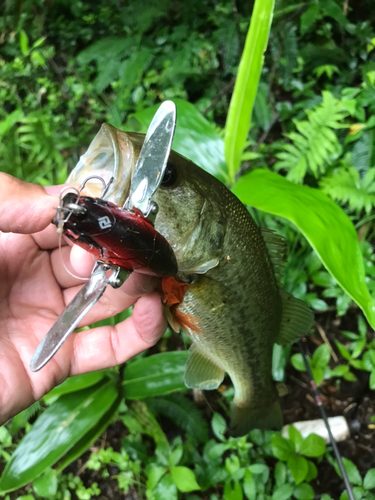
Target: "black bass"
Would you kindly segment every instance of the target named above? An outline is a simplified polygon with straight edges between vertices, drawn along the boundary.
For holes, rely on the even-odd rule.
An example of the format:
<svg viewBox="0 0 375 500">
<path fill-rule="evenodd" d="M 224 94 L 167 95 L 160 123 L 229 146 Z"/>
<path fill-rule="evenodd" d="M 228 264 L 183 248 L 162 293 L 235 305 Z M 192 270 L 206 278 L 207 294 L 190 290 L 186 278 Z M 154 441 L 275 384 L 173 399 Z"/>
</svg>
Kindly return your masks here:
<svg viewBox="0 0 375 500">
<path fill-rule="evenodd" d="M 258 228 L 244 205 L 218 180 L 188 160 L 172 151 L 162 183 L 152 199 L 159 205 L 154 228 L 163 235 L 172 247 L 177 258 L 178 270 L 177 279 L 189 285 L 181 303 L 170 317 L 172 325 L 180 324 L 193 341 L 185 370 L 186 387 L 207 390 L 217 389 L 222 382 L 225 372 L 229 374 L 235 390 L 231 419 L 231 432 L 233 436 L 241 436 L 253 429 L 279 429 L 282 425 L 282 414 L 271 372 L 273 345 L 293 343 L 311 328 L 314 316 L 306 304 L 280 289 L 280 274 L 286 245 L 281 237 L 269 230 Z M 131 177 L 144 139 L 144 135 L 122 132 L 105 123 L 87 151 L 69 177 L 68 182 L 80 182 L 90 175 L 100 175 L 107 183 L 113 175 L 115 179 L 106 195 L 107 200 L 122 206 L 129 195 Z M 101 185 L 88 184 L 89 195 L 97 196 Z M 192 321 L 177 321 L 185 317 Z"/>
</svg>

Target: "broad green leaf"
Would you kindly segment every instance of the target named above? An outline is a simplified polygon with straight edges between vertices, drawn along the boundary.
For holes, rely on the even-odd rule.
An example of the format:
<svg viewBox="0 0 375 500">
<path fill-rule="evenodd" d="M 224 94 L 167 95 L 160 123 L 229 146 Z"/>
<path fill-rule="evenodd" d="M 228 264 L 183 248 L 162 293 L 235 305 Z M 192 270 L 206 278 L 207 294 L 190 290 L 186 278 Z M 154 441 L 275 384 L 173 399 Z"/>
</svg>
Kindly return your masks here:
<svg viewBox="0 0 375 500">
<path fill-rule="evenodd" d="M 239 179 L 232 190 L 244 204 L 253 206 L 258 209 L 286 218 L 295 224 L 305 236 L 320 258 L 326 268 L 343 289 L 359 306 L 363 311 L 370 325 L 375 329 L 375 305 L 367 287 L 363 259 L 356 232 L 350 220 L 342 209 L 319 190 L 295 184 L 279 175 L 264 169 L 257 169 Z"/>
<path fill-rule="evenodd" d="M 150 490 L 154 489 L 157 484 L 167 471 L 167 467 L 158 466 L 154 464 L 153 464 L 148 467 L 146 471 L 147 477 L 147 489 L 151 489 Z"/>
<path fill-rule="evenodd" d="M 264 53 L 267 46 L 274 6 L 274 0 L 256 0 L 254 6 L 243 53 L 241 59 L 234 89 L 229 108 L 225 129 L 225 156 L 229 169 L 230 182 L 233 182 L 240 163 L 243 150 L 250 126 L 251 117 L 264 59 Z"/>
<path fill-rule="evenodd" d="M 307 460 L 303 457 L 296 454 L 292 454 L 289 458 L 287 463 L 296 484 L 300 484 L 306 478 L 308 471 L 308 465 Z"/>
<path fill-rule="evenodd" d="M 279 434 L 274 434 L 272 437 L 272 449 L 274 456 L 280 460 L 288 461 L 288 459 L 294 452 L 292 443 L 288 440 L 284 438 Z"/>
<path fill-rule="evenodd" d="M 315 434 L 311 434 L 305 438 L 303 442 L 300 449 L 300 453 L 306 456 L 311 457 L 318 457 L 322 456 L 325 452 L 326 447 L 325 442 L 323 438 Z"/>
<path fill-rule="evenodd" d="M 365 489 L 370 490 L 375 490 L 375 468 L 371 468 L 373 469 L 368 470 L 364 478 L 363 485 Z"/>
<path fill-rule="evenodd" d="M 230 481 L 225 484 L 224 491 L 224 500 L 243 500 L 243 494 L 241 486 L 238 481 Z"/>
<path fill-rule="evenodd" d="M 64 470 L 67 466 L 80 457 L 89 447 L 106 429 L 111 422 L 122 400 L 123 396 L 120 392 L 117 398 L 107 412 L 102 417 L 93 428 L 89 430 L 63 457 L 59 462 L 56 470 L 59 472 Z"/>
<path fill-rule="evenodd" d="M 272 500 L 288 500 L 291 498 L 294 487 L 290 484 L 283 484 L 283 485 L 279 487 L 274 491 L 272 496 Z"/>
<path fill-rule="evenodd" d="M 124 372 L 124 378 L 123 385 L 125 389 L 125 397 L 129 399 L 140 399 L 153 396 L 166 394 L 175 391 L 182 390 L 186 390 L 183 377 L 186 362 L 188 355 L 188 351 L 176 351 L 158 354 L 137 360 L 128 364 Z"/>
<path fill-rule="evenodd" d="M 304 483 L 299 485 L 295 488 L 293 493 L 294 497 L 298 500 L 314 500 L 315 496 L 315 493 L 312 487 L 308 484 Z"/>
<path fill-rule="evenodd" d="M 302 354 L 299 353 L 295 353 L 291 358 L 291 363 L 293 367 L 297 370 L 302 372 L 306 371 L 306 369 Z"/>
<path fill-rule="evenodd" d="M 46 471 L 33 482 L 33 488 L 37 495 L 43 498 L 52 498 L 56 494 L 58 485 L 58 481 L 56 473 L 53 469 L 47 467 Z"/>
<path fill-rule="evenodd" d="M 212 428 L 213 431 L 215 435 L 220 441 L 224 441 L 225 439 L 224 434 L 226 430 L 226 423 L 223 417 L 218 413 L 214 413 L 211 424 Z"/>
<path fill-rule="evenodd" d="M 72 394 L 68 394 L 61 397 L 38 418 L 30 432 L 24 437 L 7 463 L 0 481 L 0 492 L 4 493 L 21 487 L 38 477 L 46 468 L 52 466 L 86 434 L 89 430 L 93 428 L 114 402 L 117 396 L 117 390 L 113 381 L 108 381 Z"/>
<path fill-rule="evenodd" d="M 153 491 L 153 498 L 156 500 L 178 500 L 178 494 L 177 489 L 170 474 L 165 474 L 157 484 Z"/>
<path fill-rule="evenodd" d="M 213 126 L 197 109 L 193 104 L 181 99 L 172 99 L 177 108 L 177 124 L 172 146 L 174 150 L 187 158 L 223 182 L 228 182 L 229 180 L 224 154 L 224 144 L 222 139 Z M 156 111 L 160 105 L 156 105 L 131 115 L 124 129 L 145 133 Z"/>
<path fill-rule="evenodd" d="M 62 395 L 80 390 L 94 385 L 104 378 L 104 377 L 110 370 L 100 370 L 98 371 L 92 372 L 67 378 L 64 382 L 56 387 L 43 398 L 48 401 L 47 402 L 53 398 L 56 398 Z"/>
<path fill-rule="evenodd" d="M 315 350 L 313 355 L 312 358 L 312 365 L 316 367 L 324 368 L 329 362 L 331 355 L 330 350 L 327 344 L 322 344 Z"/>
<path fill-rule="evenodd" d="M 246 496 L 248 500 L 254 500 L 256 499 L 257 489 L 253 476 L 249 470 L 246 470 L 243 483 L 243 489 Z"/>
<path fill-rule="evenodd" d="M 362 484 L 362 480 L 361 476 L 357 467 L 351 460 L 344 458 L 343 457 L 342 461 L 349 480 L 353 485 L 356 485 L 361 486 Z"/>
<path fill-rule="evenodd" d="M 182 492 L 187 492 L 201 489 L 196 480 L 194 472 L 190 469 L 184 466 L 175 466 L 171 468 L 171 475 L 174 482 L 178 490 Z"/>
<path fill-rule="evenodd" d="M 283 486 L 286 481 L 286 477 L 287 471 L 286 465 L 282 462 L 278 461 L 276 464 L 274 472 L 275 481 L 277 486 L 281 486 L 282 484 Z"/>
</svg>

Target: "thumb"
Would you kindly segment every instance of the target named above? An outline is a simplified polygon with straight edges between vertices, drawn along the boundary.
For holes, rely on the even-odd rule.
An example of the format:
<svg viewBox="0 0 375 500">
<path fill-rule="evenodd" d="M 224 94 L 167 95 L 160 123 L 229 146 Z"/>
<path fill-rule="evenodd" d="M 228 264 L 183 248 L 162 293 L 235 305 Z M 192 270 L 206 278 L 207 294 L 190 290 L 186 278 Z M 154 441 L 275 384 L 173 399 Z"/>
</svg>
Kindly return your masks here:
<svg viewBox="0 0 375 500">
<path fill-rule="evenodd" d="M 41 231 L 50 224 L 54 216 L 55 212 L 54 208 L 58 206 L 59 202 L 58 197 L 49 195 L 43 187 L 38 185 L 25 182 L 4 173 L 0 173 L 0 231 L 27 234 Z"/>
</svg>

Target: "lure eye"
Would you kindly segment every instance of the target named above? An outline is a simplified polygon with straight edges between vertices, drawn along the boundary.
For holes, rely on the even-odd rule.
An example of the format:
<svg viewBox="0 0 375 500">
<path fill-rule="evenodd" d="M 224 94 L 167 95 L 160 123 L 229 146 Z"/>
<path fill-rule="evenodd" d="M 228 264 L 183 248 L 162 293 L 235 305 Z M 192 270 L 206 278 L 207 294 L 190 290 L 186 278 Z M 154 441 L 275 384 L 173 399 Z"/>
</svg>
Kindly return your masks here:
<svg viewBox="0 0 375 500">
<path fill-rule="evenodd" d="M 169 162 L 168 163 L 165 170 L 163 178 L 161 182 L 161 186 L 164 187 L 170 187 L 174 185 L 177 179 L 178 175 L 176 168 Z"/>
</svg>

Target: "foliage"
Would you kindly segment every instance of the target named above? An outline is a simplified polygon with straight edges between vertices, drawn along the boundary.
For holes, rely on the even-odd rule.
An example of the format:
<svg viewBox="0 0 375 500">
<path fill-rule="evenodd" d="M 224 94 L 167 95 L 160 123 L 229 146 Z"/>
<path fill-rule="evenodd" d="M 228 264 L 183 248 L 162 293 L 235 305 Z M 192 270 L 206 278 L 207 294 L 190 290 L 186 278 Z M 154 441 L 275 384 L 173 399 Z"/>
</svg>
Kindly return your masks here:
<svg viewBox="0 0 375 500">
<path fill-rule="evenodd" d="M 370 388 L 375 389 L 375 342 L 353 300 L 361 306 L 372 324 L 375 287 L 374 213 L 375 14 L 370 0 L 357 5 L 337 0 L 276 1 L 273 24 L 261 74 L 260 63 L 268 34 L 263 31 L 261 44 L 250 47 L 257 53 L 257 72 L 238 79 L 226 128 L 231 92 L 245 42 L 253 7 L 245 2 L 146 0 L 142 3 L 93 2 L 25 0 L 14 11 L 15 2 L 7 2 L 0 16 L 1 43 L 0 48 L 0 169 L 27 180 L 44 184 L 62 182 L 104 120 L 118 127 L 144 130 L 157 104 L 166 98 L 176 99 L 179 115 L 174 147 L 230 186 L 237 179 L 234 190 L 250 208 L 256 220 L 286 237 L 289 254 L 284 273 L 284 288 L 330 318 L 358 314 L 357 328 L 341 328 L 330 342 L 340 360 L 336 363 L 327 344 L 319 345 L 309 360 L 317 383 L 326 384 L 332 377 L 352 382 L 361 370 L 368 373 Z M 100 497 L 100 480 L 113 480 L 119 491 L 153 499 L 205 498 L 281 500 L 286 498 L 307 499 L 315 497 L 317 464 L 338 467 L 330 452 L 316 436 L 303 437 L 291 426 L 288 439 L 277 433 L 254 431 L 241 439 L 228 438 L 226 423 L 228 415 L 226 398 L 220 398 L 220 412 L 208 419 L 196 407 L 191 394 L 182 394 L 185 352 L 161 352 L 175 347 L 175 338 L 165 336 L 156 350 L 129 363 L 126 367 L 70 379 L 0 429 L 0 461 L 5 467 L 0 483 L 3 492 L 33 481 L 22 489 L 22 498 L 68 499 L 72 494 L 81 499 Z M 350 460 L 344 461 L 357 498 L 373 499 L 374 469 L 360 472 Z M 91 445 L 113 420 L 125 430 L 118 448 Z M 73 474 L 61 472 L 91 446 L 91 454 L 83 465 L 97 474 L 90 484 Z M 274 353 L 274 376 L 283 381 L 290 348 Z M 242 114 L 237 96 L 248 84 L 253 90 Z M 54 436 L 62 421 L 68 423 L 60 441 Z M 292 365 L 304 370 L 299 354 L 292 355 Z M 234 395 L 230 388 L 224 394 L 227 399 Z M 230 128 L 237 119 L 239 126 Z"/>
</svg>

